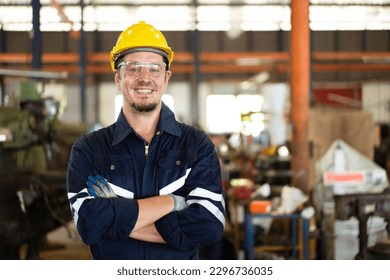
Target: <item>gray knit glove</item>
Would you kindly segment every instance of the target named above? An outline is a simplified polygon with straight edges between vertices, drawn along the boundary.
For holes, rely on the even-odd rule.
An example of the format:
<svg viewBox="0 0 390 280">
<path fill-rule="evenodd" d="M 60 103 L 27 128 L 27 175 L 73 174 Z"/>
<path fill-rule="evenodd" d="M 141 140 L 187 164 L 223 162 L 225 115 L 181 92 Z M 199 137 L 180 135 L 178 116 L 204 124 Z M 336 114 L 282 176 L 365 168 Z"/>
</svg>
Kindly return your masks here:
<svg viewBox="0 0 390 280">
<path fill-rule="evenodd" d="M 174 201 L 174 209 L 171 211 L 180 211 L 185 209 L 189 206 L 186 202 L 185 197 L 180 196 L 171 194 L 168 194 L 173 197 Z"/>
</svg>

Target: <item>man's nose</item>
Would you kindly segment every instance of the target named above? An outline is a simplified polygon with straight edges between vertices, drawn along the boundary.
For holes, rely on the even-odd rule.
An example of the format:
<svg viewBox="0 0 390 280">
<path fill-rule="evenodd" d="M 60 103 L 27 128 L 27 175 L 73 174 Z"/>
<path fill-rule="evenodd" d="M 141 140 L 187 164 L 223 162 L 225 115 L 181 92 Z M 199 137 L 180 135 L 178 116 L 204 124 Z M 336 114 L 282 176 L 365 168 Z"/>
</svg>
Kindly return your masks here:
<svg viewBox="0 0 390 280">
<path fill-rule="evenodd" d="M 141 68 L 140 77 L 143 79 L 149 79 L 150 77 L 149 69 L 147 67 L 143 67 Z"/>
</svg>

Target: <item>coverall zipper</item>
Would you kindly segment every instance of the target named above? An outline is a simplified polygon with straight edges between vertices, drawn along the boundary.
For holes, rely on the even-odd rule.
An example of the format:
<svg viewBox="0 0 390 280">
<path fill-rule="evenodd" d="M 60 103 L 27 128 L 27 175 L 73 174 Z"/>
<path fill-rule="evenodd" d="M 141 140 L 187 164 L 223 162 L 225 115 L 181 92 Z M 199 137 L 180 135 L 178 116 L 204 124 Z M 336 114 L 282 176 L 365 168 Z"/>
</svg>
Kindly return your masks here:
<svg viewBox="0 0 390 280">
<path fill-rule="evenodd" d="M 148 157 L 149 144 L 146 144 L 145 142 L 145 157 Z"/>
</svg>

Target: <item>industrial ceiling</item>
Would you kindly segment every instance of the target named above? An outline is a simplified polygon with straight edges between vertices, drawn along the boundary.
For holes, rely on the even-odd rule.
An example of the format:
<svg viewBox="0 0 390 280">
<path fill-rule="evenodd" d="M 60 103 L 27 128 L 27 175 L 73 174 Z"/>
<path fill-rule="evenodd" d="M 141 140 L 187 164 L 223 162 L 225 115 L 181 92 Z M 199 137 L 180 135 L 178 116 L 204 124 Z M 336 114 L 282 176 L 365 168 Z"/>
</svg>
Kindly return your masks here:
<svg viewBox="0 0 390 280">
<path fill-rule="evenodd" d="M 121 31 L 131 23 L 136 22 L 142 19 L 153 24 L 162 30 L 177 31 L 197 30 L 204 31 L 227 31 L 230 36 L 234 37 L 245 31 L 274 31 L 278 30 L 289 31 L 291 27 L 290 19 L 291 13 L 289 0 L 161 0 L 136 0 L 132 1 L 118 0 L 109 1 L 99 0 L 41 0 L 40 3 L 42 7 L 40 13 L 41 31 L 79 31 L 83 25 L 83 31 Z M 310 0 L 310 29 L 315 30 L 390 30 L 390 0 Z M 27 31 L 32 30 L 32 0 L 0 0 L 0 29 L 7 31 Z"/>
</svg>

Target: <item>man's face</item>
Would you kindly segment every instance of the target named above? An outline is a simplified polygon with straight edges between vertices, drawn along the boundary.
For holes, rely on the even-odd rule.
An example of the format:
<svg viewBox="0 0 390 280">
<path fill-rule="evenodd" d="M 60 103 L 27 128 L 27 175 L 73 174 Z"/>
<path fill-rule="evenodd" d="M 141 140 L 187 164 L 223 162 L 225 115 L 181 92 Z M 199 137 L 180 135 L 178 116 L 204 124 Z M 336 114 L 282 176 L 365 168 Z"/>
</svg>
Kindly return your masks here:
<svg viewBox="0 0 390 280">
<path fill-rule="evenodd" d="M 154 111 L 161 106 L 161 98 L 166 89 L 172 72 L 165 69 L 162 56 L 158 54 L 150 52 L 136 52 L 128 54 L 124 57 L 123 62 L 118 65 L 118 68 L 115 73 L 115 83 L 117 88 L 123 95 L 124 102 L 123 106 L 124 110 L 131 110 L 136 113 L 146 113 Z"/>
</svg>

